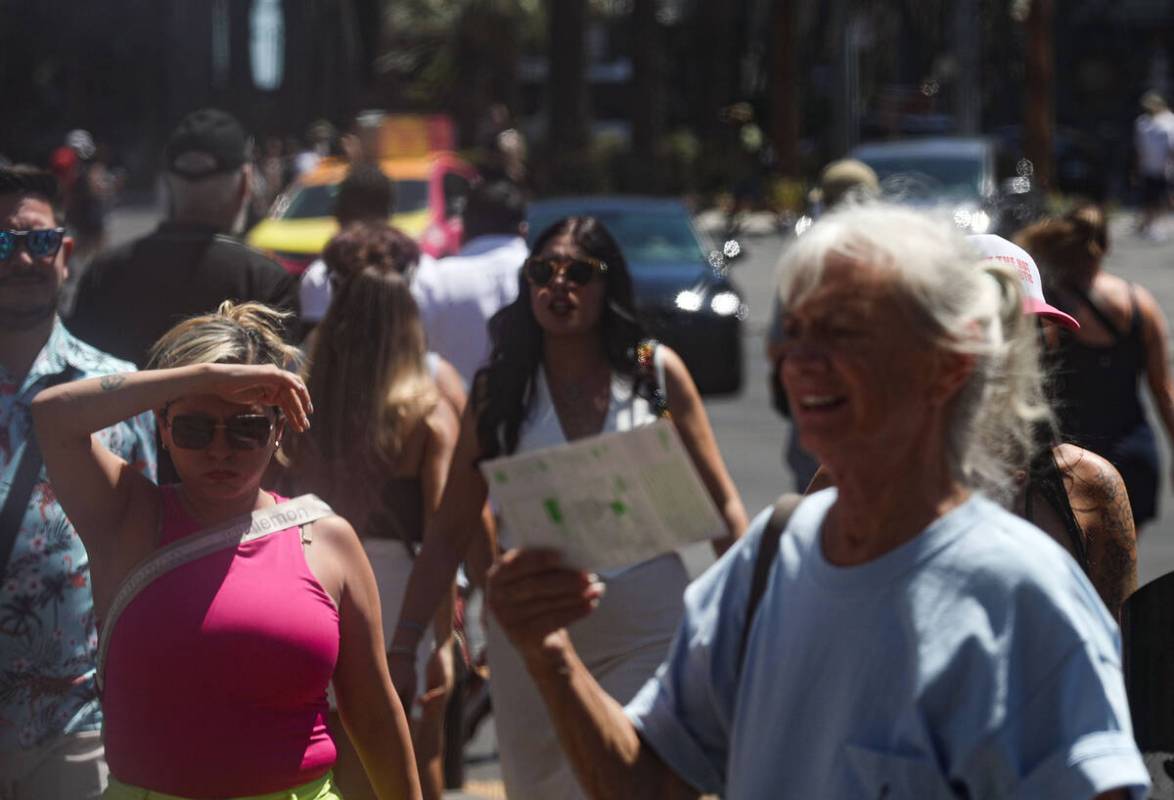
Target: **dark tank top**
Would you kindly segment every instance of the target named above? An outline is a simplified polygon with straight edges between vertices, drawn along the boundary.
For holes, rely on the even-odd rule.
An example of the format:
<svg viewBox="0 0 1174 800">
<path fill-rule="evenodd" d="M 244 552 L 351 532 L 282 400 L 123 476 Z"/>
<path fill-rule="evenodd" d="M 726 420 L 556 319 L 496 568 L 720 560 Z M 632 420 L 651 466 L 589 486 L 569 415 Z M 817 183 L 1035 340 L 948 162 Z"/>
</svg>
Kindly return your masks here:
<svg viewBox="0 0 1174 800">
<path fill-rule="evenodd" d="M 346 469 L 348 465 L 344 463 L 329 464 L 319 459 L 307 457 L 301 466 L 295 466 L 283 476 L 279 485 L 283 492 L 297 494 L 308 492 L 316 493 L 342 516 L 352 522 L 361 538 L 376 538 L 401 540 L 413 556 L 418 549 L 423 535 L 424 508 L 421 493 L 421 481 L 419 477 L 395 477 L 384 480 L 378 495 L 373 497 L 362 490 L 361 486 Z"/>
<path fill-rule="evenodd" d="M 370 537 L 396 539 L 405 543 L 411 553 L 415 553 L 422 539 L 423 529 L 423 505 L 421 493 L 421 480 L 417 477 L 409 478 L 392 478 L 385 482 L 382 494 L 382 506 L 370 513 L 364 533 Z"/>
<path fill-rule="evenodd" d="M 1122 332 L 1086 293 L 1076 293 L 1080 300 L 1113 336 L 1112 344 L 1100 346 L 1079 342 L 1068 330 L 1060 330 L 1060 344 L 1051 355 L 1056 391 L 1056 408 L 1063 440 L 1102 453 L 1113 443 L 1146 422 L 1138 390 L 1139 378 L 1145 367 L 1145 350 L 1142 338 L 1140 316 L 1134 291 L 1130 285 L 1131 320 L 1128 330 Z"/>
</svg>

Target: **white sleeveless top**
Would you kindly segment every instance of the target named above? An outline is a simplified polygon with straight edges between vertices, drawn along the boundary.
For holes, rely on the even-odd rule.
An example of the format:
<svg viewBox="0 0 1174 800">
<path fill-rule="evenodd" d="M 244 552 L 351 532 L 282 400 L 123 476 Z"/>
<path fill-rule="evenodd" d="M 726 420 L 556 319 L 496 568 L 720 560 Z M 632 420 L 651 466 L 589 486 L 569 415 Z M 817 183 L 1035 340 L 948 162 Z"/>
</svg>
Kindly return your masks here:
<svg viewBox="0 0 1174 800">
<path fill-rule="evenodd" d="M 608 588 L 595 612 L 571 626 L 569 633 L 581 659 L 602 687 L 622 705 L 628 702 L 662 663 L 683 614 L 683 594 L 689 576 L 678 554 L 673 553 L 602 575 Z M 490 682 L 504 783 L 510 800 L 584 798 L 570 764 L 566 761 L 542 699 L 520 657 L 491 615 L 487 615 L 488 652 L 492 678 Z M 521 429 L 517 453 L 566 443 L 543 371 L 539 366 L 533 407 Z M 648 401 L 635 393 L 632 382 L 620 376 L 613 376 L 609 409 L 601 432 L 623 431 L 653 423 L 657 418 Z M 660 348 L 653 355 L 660 386 L 665 387 Z M 498 531 L 502 547 L 508 549 L 513 541 L 505 525 Z"/>
</svg>

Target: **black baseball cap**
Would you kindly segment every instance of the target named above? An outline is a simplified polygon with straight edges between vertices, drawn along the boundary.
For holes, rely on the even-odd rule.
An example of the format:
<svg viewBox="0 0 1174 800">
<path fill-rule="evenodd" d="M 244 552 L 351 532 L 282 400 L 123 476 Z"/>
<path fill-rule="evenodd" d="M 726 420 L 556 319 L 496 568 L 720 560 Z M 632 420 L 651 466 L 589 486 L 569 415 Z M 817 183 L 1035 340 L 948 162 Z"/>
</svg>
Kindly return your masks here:
<svg viewBox="0 0 1174 800">
<path fill-rule="evenodd" d="M 191 113 L 182 120 L 172 133 L 165 150 L 165 166 L 168 171 L 187 178 L 197 179 L 237 169 L 251 157 L 252 142 L 237 119 L 227 112 L 213 108 L 206 108 Z"/>
</svg>

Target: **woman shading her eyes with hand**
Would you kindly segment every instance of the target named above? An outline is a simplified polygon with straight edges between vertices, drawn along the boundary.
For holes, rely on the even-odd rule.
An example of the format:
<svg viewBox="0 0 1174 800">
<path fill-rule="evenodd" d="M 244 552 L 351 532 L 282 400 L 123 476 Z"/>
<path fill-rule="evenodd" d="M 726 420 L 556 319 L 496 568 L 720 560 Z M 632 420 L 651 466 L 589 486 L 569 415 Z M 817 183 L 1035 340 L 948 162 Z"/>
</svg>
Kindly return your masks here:
<svg viewBox="0 0 1174 800">
<path fill-rule="evenodd" d="M 99 672 L 111 779 L 106 798 L 141 798 L 154 791 L 178 798 L 246 798 L 273 795 L 300 800 L 338 798 L 330 773 L 337 754 L 327 728 L 326 686 L 333 679 L 341 715 L 379 798 L 419 798 L 419 788 L 406 720 L 387 673 L 375 579 L 353 528 L 313 497 L 289 501 L 261 488 L 261 479 L 288 426 L 299 431 L 309 428 L 310 398 L 302 379 L 284 369 L 294 355 L 277 334 L 283 315 L 261 305 L 224 303 L 217 312 L 179 323 L 154 346 L 149 371 L 61 385 L 41 393 L 32 404 L 35 424 L 54 490 L 89 552 L 96 612 L 100 621 Z M 95 441 L 92 433 L 152 408 L 180 479 L 175 485 L 157 487 Z"/>
</svg>

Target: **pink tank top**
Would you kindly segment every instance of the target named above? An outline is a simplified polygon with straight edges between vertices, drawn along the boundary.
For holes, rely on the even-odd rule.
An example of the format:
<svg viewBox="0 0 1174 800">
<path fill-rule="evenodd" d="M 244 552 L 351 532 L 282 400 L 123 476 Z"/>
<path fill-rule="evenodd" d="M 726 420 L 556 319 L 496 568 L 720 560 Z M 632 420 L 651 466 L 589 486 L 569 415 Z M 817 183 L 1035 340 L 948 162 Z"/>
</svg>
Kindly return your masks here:
<svg viewBox="0 0 1174 800">
<path fill-rule="evenodd" d="M 106 755 L 111 774 L 127 785 L 193 798 L 222 798 L 271 793 L 303 784 L 324 775 L 335 762 L 336 750 L 327 728 L 327 687 L 335 668 L 339 645 L 339 617 L 335 604 L 307 566 L 297 527 L 186 563 L 153 582 L 126 608 L 112 635 L 107 656 L 103 704 Z M 173 487 L 162 487 L 162 544 L 196 533 L 199 524 L 185 511 Z"/>
</svg>

